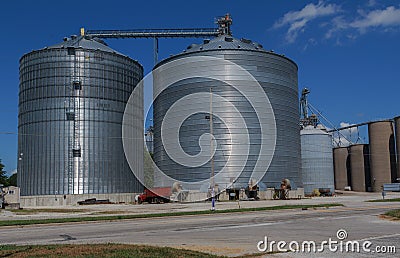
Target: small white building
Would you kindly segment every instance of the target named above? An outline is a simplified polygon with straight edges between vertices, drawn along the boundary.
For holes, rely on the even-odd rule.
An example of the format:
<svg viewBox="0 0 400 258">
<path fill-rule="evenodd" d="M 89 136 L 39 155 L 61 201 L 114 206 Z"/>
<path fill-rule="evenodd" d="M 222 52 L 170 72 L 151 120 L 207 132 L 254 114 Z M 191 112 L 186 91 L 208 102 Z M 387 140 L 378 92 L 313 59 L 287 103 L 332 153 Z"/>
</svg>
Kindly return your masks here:
<svg viewBox="0 0 400 258">
<path fill-rule="evenodd" d="M 4 197 L 4 207 L 7 208 L 16 208 L 18 209 L 20 205 L 20 188 L 15 186 L 8 186 L 2 188 L 2 193 Z"/>
</svg>

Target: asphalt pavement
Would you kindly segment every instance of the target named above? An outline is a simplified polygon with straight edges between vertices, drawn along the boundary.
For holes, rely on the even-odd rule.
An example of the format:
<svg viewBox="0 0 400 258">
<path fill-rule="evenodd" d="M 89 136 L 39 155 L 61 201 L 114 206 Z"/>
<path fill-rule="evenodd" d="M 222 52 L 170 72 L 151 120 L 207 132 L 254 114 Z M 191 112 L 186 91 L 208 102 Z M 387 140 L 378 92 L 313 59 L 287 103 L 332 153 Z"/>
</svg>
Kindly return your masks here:
<svg viewBox="0 0 400 258">
<path fill-rule="evenodd" d="M 300 250 L 304 241 L 315 241 L 317 249 L 321 247 L 321 243 L 330 239 L 338 242 L 336 252 L 330 251 L 327 244 L 323 252 L 279 252 L 271 256 L 280 257 L 398 257 L 398 254 L 388 253 L 378 255 L 376 247 L 384 246 L 387 250 L 394 246 L 396 253 L 400 253 L 400 221 L 393 221 L 379 217 L 386 211 L 400 207 L 399 203 L 370 203 L 349 198 L 346 202 L 346 207 L 321 208 L 304 210 L 299 209 L 291 210 L 263 211 L 239 213 L 202 215 L 125 220 L 116 221 L 44 225 L 37 225 L 18 227 L 0 227 L 0 244 L 24 244 L 96 243 L 111 243 L 146 244 L 152 245 L 177 247 L 231 256 L 253 253 L 264 253 L 271 250 L 262 251 L 267 238 L 267 243 L 285 241 L 284 249 L 289 249 L 289 242 L 298 242 Z M 367 241 L 372 242 L 367 251 L 361 249 L 360 252 L 346 252 L 345 244 L 349 241 L 357 241 L 362 245 Z M 347 237 L 340 240 L 337 236 L 337 230 L 344 230 Z M 276 244 L 272 246 L 272 251 L 279 251 Z M 340 251 L 340 241 L 345 250 Z M 293 244 L 294 250 L 297 245 Z"/>
</svg>

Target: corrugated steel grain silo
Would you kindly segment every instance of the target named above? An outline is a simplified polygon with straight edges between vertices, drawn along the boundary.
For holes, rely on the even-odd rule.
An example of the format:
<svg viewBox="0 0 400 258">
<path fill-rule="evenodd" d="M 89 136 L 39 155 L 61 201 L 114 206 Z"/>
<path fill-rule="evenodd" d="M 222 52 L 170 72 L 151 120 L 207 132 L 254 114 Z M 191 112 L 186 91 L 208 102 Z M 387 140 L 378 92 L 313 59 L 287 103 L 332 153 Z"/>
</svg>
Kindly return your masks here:
<svg viewBox="0 0 400 258">
<path fill-rule="evenodd" d="M 351 170 L 351 186 L 353 191 L 362 192 L 366 192 L 370 186 L 370 178 L 369 155 L 369 146 L 366 144 L 357 144 L 349 146 L 349 151 Z"/>
<path fill-rule="evenodd" d="M 392 122 L 388 121 L 381 121 L 379 122 L 375 122 L 368 124 L 368 128 L 370 149 L 370 157 L 371 177 L 372 191 L 377 192 L 382 191 L 383 184 L 388 183 L 395 181 L 397 172 L 396 172 L 395 149 L 394 137 L 393 130 L 393 126 Z"/>
<path fill-rule="evenodd" d="M 282 179 L 287 177 L 296 187 L 301 187 L 300 162 L 299 107 L 297 77 L 298 66 L 287 57 L 263 49 L 261 45 L 246 39 L 239 40 L 228 35 L 223 35 L 211 40 L 205 40 L 202 44 L 189 46 L 184 52 L 161 61 L 155 68 L 154 93 L 160 92 L 166 81 L 186 77 L 167 88 L 154 101 L 154 158 L 157 165 L 162 171 L 173 178 L 183 181 L 193 181 L 206 180 L 210 177 L 211 163 L 207 162 L 197 167 L 190 167 L 182 165 L 167 154 L 161 135 L 161 131 L 163 120 L 170 108 L 176 108 L 175 117 L 192 109 L 193 114 L 179 124 L 178 130 L 172 123 L 165 127 L 164 140 L 173 137 L 179 130 L 179 142 L 183 151 L 189 155 L 194 156 L 201 152 L 200 144 L 202 140 L 201 136 L 210 133 L 209 110 L 195 110 L 199 101 L 207 105 L 211 102 L 208 96 L 201 100 L 196 98 L 194 94 L 209 94 L 212 87 L 212 93 L 219 96 L 231 104 L 225 104 L 214 98 L 214 104 L 213 134 L 217 143 L 214 161 L 216 174 L 227 166 L 226 170 L 235 172 L 240 169 L 237 164 L 245 160 L 246 164 L 236 184 L 242 187 L 246 187 L 253 172 L 262 173 L 267 171 L 261 181 L 270 187 L 279 186 Z M 262 140 L 260 128 L 260 123 L 272 128 L 275 124 L 268 121 L 259 121 L 255 109 L 259 108 L 265 110 L 271 105 L 276 122 L 276 145 L 270 166 L 256 167 L 256 163 L 259 158 Z M 262 102 L 250 103 L 249 96 L 244 95 L 231 85 L 239 84 L 252 94 L 252 85 L 248 79 L 238 74 L 234 70 L 235 65 L 241 66 L 258 81 L 264 94 L 268 96 L 270 103 Z M 234 155 L 233 152 L 244 147 L 240 142 L 244 139 L 242 134 L 237 132 L 242 129 L 247 129 L 250 143 L 249 155 Z M 236 65 L 218 62 L 190 62 L 191 57 L 200 57 L 218 58 Z M 192 95 L 191 104 L 180 107 L 172 106 L 179 100 Z M 246 128 L 236 128 L 237 124 L 234 120 L 240 115 L 246 123 Z M 208 78 L 200 78 L 198 74 L 209 74 Z M 238 142 L 231 141 L 234 137 L 239 138 Z M 272 140 L 269 145 L 274 146 Z"/>
<path fill-rule="evenodd" d="M 26 54 L 20 60 L 19 121 L 18 130 L 19 134 L 18 145 L 19 156 L 18 169 L 18 183 L 21 188 L 21 195 L 26 196 L 37 195 L 103 193 L 119 193 L 140 192 L 142 188 L 130 169 L 125 157 L 122 144 L 122 119 L 126 104 L 131 93 L 143 76 L 143 68 L 139 63 L 115 51 L 100 41 L 82 36 L 73 36 L 65 39 L 62 43 Z M 143 116 L 137 116 L 137 137 L 143 137 Z M 140 143 L 140 152 L 136 152 L 138 160 L 143 160 L 143 147 Z M 143 103 L 139 101 L 137 107 L 143 109 Z"/>
<path fill-rule="evenodd" d="M 348 175 L 348 169 L 347 165 L 348 155 L 348 148 L 346 147 L 339 147 L 333 149 L 334 174 L 335 184 L 335 189 L 340 190 L 344 190 L 345 186 L 349 186 Z"/>
<path fill-rule="evenodd" d="M 311 194 L 314 189 L 325 188 L 329 188 L 333 194 L 334 190 L 334 171 L 333 164 L 332 141 L 332 136 L 327 132 L 312 126 L 307 126 L 300 132 L 301 136 L 301 154 L 302 168 L 301 166 L 303 184 L 304 190 L 306 194 Z"/>
</svg>

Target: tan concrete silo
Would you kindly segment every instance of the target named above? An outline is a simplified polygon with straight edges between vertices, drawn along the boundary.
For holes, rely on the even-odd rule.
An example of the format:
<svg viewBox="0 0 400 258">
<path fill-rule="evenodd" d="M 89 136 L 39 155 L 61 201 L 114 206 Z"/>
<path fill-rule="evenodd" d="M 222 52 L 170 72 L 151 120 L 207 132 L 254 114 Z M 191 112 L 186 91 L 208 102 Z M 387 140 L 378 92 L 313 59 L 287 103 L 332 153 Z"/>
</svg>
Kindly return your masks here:
<svg viewBox="0 0 400 258">
<path fill-rule="evenodd" d="M 396 138 L 397 156 L 397 178 L 400 178 L 400 116 L 395 118 L 394 117 L 395 125 Z"/>
<path fill-rule="evenodd" d="M 387 183 L 391 183 L 396 176 L 396 166 L 395 159 L 393 126 L 391 121 L 383 121 L 379 122 L 373 122 L 368 125 L 369 140 L 370 146 L 370 155 L 371 177 L 372 191 L 377 192 L 382 191 L 383 184 Z"/>
<path fill-rule="evenodd" d="M 333 148 L 334 168 L 335 189 L 340 190 L 344 190 L 345 187 L 349 185 L 348 180 L 348 172 L 347 165 L 348 151 L 347 147 L 341 147 L 337 148 Z"/>
<path fill-rule="evenodd" d="M 349 151 L 351 171 L 351 187 L 353 191 L 362 192 L 367 191 L 368 184 L 370 180 L 369 179 L 370 175 L 369 171 L 369 167 L 368 144 L 356 144 L 349 147 Z"/>
</svg>

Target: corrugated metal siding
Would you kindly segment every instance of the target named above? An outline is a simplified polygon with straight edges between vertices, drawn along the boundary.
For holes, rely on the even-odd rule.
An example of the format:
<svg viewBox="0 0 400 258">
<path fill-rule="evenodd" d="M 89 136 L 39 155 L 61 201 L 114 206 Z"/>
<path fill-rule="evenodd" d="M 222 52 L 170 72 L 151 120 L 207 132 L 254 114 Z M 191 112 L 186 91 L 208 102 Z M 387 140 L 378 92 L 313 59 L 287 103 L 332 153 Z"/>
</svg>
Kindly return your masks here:
<svg viewBox="0 0 400 258">
<path fill-rule="evenodd" d="M 302 168 L 301 166 L 303 185 L 306 194 L 312 193 L 314 189 L 323 188 L 327 188 L 331 189 L 331 192 L 334 192 L 334 174 L 333 163 L 332 142 L 331 135 L 318 129 L 305 129 L 301 131 L 301 154 Z"/>
<path fill-rule="evenodd" d="M 286 58 L 264 51 L 226 50 L 222 44 L 222 48 L 217 50 L 199 51 L 176 56 L 163 61 L 158 66 L 162 70 L 157 74 L 158 82 L 162 84 L 162 78 L 181 75 L 187 73 L 185 66 L 173 67 L 170 61 L 191 56 L 209 56 L 223 58 L 243 67 L 258 81 L 269 98 L 275 115 L 277 132 L 276 149 L 270 166 L 262 182 L 271 187 L 279 186 L 282 178 L 289 178 L 295 186 L 301 187 L 300 170 L 300 147 L 297 72 L 297 66 Z M 154 104 L 154 156 L 156 164 L 163 171 L 172 177 L 181 180 L 196 181 L 209 178 L 210 174 L 210 161 L 201 167 L 191 168 L 181 166 L 168 157 L 161 139 L 161 123 L 167 111 L 175 101 L 190 94 L 202 92 L 209 92 L 211 87 L 214 94 L 222 96 L 235 105 L 245 120 L 250 136 L 250 153 L 242 175 L 238 181 L 242 186 L 246 186 L 253 171 L 260 149 L 260 125 L 253 108 L 237 90 L 223 82 L 209 79 L 194 78 L 176 83 L 159 95 Z M 209 121 L 204 119 L 205 113 L 193 115 L 185 121 L 180 129 L 180 142 L 183 149 L 188 153 L 193 155 L 200 151 L 198 141 L 201 134 L 209 133 Z M 215 168 L 216 174 L 226 163 L 228 158 L 241 160 L 245 157 L 230 156 L 231 149 L 239 147 L 231 145 L 228 133 L 230 126 L 215 118 L 214 123 L 214 134 L 218 143 L 215 159 Z M 239 83 L 246 84 L 245 80 L 233 74 L 228 65 L 220 66 L 210 64 L 207 68 L 212 75 L 220 76 L 227 83 Z M 223 113 L 227 117 L 234 112 L 224 106 L 214 112 Z M 155 84 L 155 93 L 161 86 Z M 230 171 L 236 171 L 237 167 L 231 167 Z M 263 108 L 266 103 L 258 103 Z M 196 73 L 191 76 L 196 77 Z"/>
<path fill-rule="evenodd" d="M 75 55 L 71 55 L 66 48 L 54 48 L 35 51 L 23 56 L 20 61 L 19 122 L 18 128 L 19 132 L 18 149 L 21 156 L 18 165 L 18 182 L 21 189 L 21 195 L 30 195 L 102 193 L 137 192 L 141 190 L 141 186 L 132 173 L 125 158 L 122 145 L 121 132 L 122 118 L 126 103 L 135 86 L 143 76 L 142 67 L 136 62 L 126 57 L 113 53 L 95 50 L 76 48 Z M 79 121 L 79 141 L 81 148 L 81 158 L 74 159 L 78 162 L 71 170 L 71 138 L 73 134 L 73 121 L 68 121 L 66 112 L 70 107 L 70 101 L 73 94 L 73 80 L 79 80 L 82 86 L 76 116 Z M 143 124 L 139 124 L 139 136 L 143 136 Z M 138 117 L 138 123 L 142 122 L 144 117 Z M 143 154 L 138 153 L 141 158 Z"/>
</svg>

